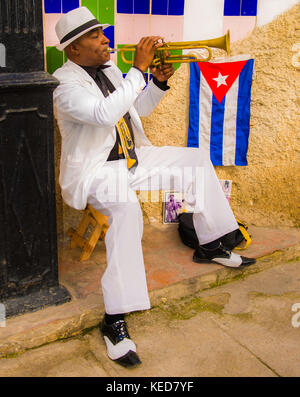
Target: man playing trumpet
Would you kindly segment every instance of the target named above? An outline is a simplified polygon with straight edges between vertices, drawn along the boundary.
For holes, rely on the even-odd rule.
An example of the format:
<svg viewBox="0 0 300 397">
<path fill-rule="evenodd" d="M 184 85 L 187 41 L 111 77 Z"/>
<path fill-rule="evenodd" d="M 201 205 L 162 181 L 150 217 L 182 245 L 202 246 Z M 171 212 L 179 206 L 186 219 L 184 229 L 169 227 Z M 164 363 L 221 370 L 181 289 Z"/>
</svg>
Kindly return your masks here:
<svg viewBox="0 0 300 397">
<path fill-rule="evenodd" d="M 233 267 L 252 264 L 255 260 L 234 254 L 223 246 L 220 238 L 239 227 L 221 188 L 208 154 L 201 149 L 168 146 L 154 147 L 144 133 L 140 117 L 149 115 L 169 88 L 166 81 L 175 73 L 171 63 L 152 68 L 153 79 L 147 84 L 143 75 L 151 64 L 156 50 L 161 45 L 159 36 L 143 37 L 137 45 L 133 65 L 124 79 L 118 67 L 110 60 L 109 42 L 103 31 L 108 25 L 101 25 L 86 7 L 80 7 L 63 15 L 56 25 L 56 32 L 60 42 L 56 48 L 65 51 L 68 61 L 53 74 L 61 82 L 54 92 L 54 110 L 62 138 L 62 148 L 59 180 L 64 201 L 73 208 L 83 210 L 89 204 L 108 217 L 109 228 L 105 238 L 107 267 L 101 281 L 106 313 L 100 325 L 100 330 L 106 343 L 109 358 L 125 366 L 133 366 L 140 363 L 134 342 L 130 339 L 124 318 L 126 312 L 150 309 L 141 243 L 143 228 L 143 217 L 135 191 L 169 189 L 171 181 L 175 185 L 179 183 L 182 190 L 190 192 L 190 204 L 194 204 L 194 224 L 200 244 L 193 257 L 196 262 L 214 262 Z M 177 173 L 182 170 L 183 178 Z"/>
</svg>

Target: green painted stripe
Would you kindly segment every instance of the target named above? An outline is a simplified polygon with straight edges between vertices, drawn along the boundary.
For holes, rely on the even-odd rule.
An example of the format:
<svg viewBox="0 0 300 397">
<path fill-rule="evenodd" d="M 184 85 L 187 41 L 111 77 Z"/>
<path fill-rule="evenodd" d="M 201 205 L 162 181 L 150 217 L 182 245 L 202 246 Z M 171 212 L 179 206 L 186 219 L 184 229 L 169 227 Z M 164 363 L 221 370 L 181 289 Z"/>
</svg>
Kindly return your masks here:
<svg viewBox="0 0 300 397">
<path fill-rule="evenodd" d="M 124 63 L 122 59 L 121 58 L 121 54 L 122 53 L 118 52 L 117 57 L 117 65 L 122 72 L 123 73 L 128 73 L 129 69 L 133 66 L 132 65 Z M 133 60 L 134 52 L 126 52 L 125 55 L 126 59 L 131 60 Z M 125 45 L 118 45 L 117 48 L 121 48 Z"/>
<path fill-rule="evenodd" d="M 182 55 L 182 50 L 174 50 L 170 51 L 171 54 L 174 55 Z M 180 67 L 181 63 L 175 63 L 173 64 L 174 70 L 176 70 Z"/>
<path fill-rule="evenodd" d="M 47 45 L 46 50 L 46 62 L 47 72 L 51 74 L 58 68 L 62 66 L 63 62 L 63 52 L 60 51 L 55 48 L 57 47 L 51 47 L 53 46 L 48 47 Z"/>
<path fill-rule="evenodd" d="M 107 23 L 111 25 L 114 25 L 114 12 L 115 14 L 114 0 L 98 0 L 99 8 L 99 21 L 102 23 Z"/>
<path fill-rule="evenodd" d="M 97 10 L 98 8 L 97 6 L 98 0 L 81 0 L 81 5 L 87 7 L 92 13 L 95 17 L 96 18 L 98 18 L 98 14 Z"/>
</svg>

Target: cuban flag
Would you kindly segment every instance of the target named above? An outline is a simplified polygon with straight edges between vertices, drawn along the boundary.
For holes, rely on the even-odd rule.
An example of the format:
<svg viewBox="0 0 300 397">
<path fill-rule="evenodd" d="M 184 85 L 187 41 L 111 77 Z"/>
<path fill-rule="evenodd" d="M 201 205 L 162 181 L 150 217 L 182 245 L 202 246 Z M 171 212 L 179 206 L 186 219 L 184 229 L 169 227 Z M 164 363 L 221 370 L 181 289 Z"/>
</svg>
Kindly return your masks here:
<svg viewBox="0 0 300 397">
<path fill-rule="evenodd" d="M 214 165 L 223 166 L 236 165 L 243 166 L 247 165 L 247 158 L 248 142 L 250 127 L 250 108 L 252 79 L 254 60 L 251 59 L 226 62 L 198 62 L 190 63 L 190 95 L 188 141 L 187 147 L 202 147 L 210 152 L 210 156 L 211 160 Z"/>
</svg>

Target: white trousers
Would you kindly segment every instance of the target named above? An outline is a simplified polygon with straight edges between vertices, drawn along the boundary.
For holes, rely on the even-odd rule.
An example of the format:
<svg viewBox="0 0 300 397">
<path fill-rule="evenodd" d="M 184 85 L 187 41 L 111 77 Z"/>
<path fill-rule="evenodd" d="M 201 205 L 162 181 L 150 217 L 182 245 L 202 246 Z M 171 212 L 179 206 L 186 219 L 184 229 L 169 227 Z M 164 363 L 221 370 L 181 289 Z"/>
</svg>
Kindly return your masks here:
<svg viewBox="0 0 300 397">
<path fill-rule="evenodd" d="M 139 164 L 134 173 L 128 171 L 126 160 L 121 160 L 106 162 L 93 182 L 88 197 L 88 203 L 103 214 L 108 216 L 109 227 L 105 238 L 107 261 L 107 267 L 101 281 L 105 307 L 107 314 L 127 313 L 132 311 L 150 309 L 150 304 L 148 294 L 141 241 L 143 232 L 143 221 L 142 212 L 135 191 L 152 190 L 173 190 L 186 192 L 188 203 L 194 207 L 193 221 L 200 244 L 208 243 L 238 228 L 238 225 L 222 189 L 208 154 L 201 149 L 167 146 L 162 147 L 150 146 L 145 146 L 136 149 Z"/>
</svg>

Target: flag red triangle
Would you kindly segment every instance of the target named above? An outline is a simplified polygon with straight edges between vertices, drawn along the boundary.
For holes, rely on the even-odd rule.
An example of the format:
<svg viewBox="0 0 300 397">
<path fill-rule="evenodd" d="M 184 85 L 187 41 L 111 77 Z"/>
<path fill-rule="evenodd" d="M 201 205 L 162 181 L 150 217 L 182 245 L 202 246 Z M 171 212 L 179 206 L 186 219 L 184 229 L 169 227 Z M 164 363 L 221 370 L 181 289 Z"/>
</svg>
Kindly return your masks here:
<svg viewBox="0 0 300 397">
<path fill-rule="evenodd" d="M 233 84 L 236 79 L 239 75 L 248 60 L 242 61 L 221 63 L 201 62 L 197 62 L 202 74 L 207 82 L 212 91 L 219 103 L 221 103 L 224 97 Z"/>
</svg>

